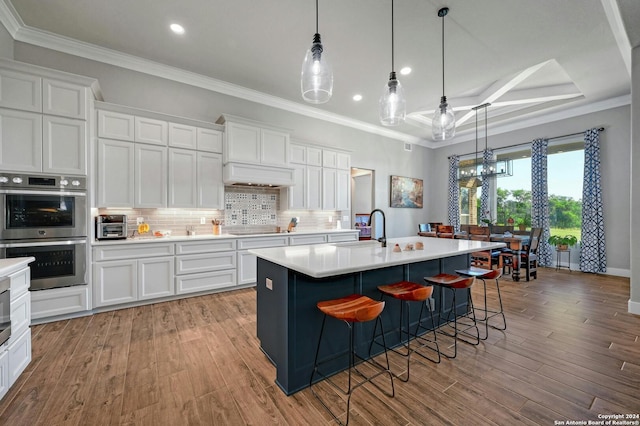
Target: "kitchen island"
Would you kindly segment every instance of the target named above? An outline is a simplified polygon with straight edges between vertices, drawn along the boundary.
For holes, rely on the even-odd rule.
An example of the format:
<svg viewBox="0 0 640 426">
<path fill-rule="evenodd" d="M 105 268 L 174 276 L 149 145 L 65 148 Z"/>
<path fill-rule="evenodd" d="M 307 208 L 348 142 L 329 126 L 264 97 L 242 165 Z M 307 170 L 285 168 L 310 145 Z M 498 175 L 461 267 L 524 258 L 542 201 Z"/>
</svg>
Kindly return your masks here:
<svg viewBox="0 0 640 426">
<path fill-rule="evenodd" d="M 423 277 L 445 272 L 450 273 L 469 266 L 469 256 L 471 252 L 505 247 L 504 243 L 418 237 L 389 239 L 387 248 L 376 241 L 365 241 L 249 250 L 258 258 L 257 273 L 257 334 L 263 351 L 276 367 L 276 383 L 288 395 L 301 390 L 309 384 L 323 314 L 315 307 L 318 301 L 338 298 L 354 293 L 366 295 L 374 299 L 381 298 L 376 286 L 406 280 L 424 284 Z M 348 343 L 346 327 L 337 321 L 328 321 L 325 327 L 325 342 L 318 358 L 323 359 L 347 349 Z M 390 329 L 398 325 L 399 304 L 389 300 L 382 315 L 388 346 L 399 345 L 399 335 Z M 372 322 L 357 324 L 357 346 L 361 355 L 368 353 L 373 326 Z M 346 358 L 337 360 L 329 367 L 335 372 L 347 367 Z M 442 305 L 439 299 L 445 296 L 436 288 L 430 303 L 437 308 Z M 423 244 L 424 250 L 405 250 L 408 243 L 415 245 L 419 242 Z M 411 321 L 413 325 L 417 320 L 418 310 L 413 309 Z M 396 243 L 403 251 L 393 252 Z M 461 297 L 461 306 L 466 305 L 466 298 Z"/>
</svg>

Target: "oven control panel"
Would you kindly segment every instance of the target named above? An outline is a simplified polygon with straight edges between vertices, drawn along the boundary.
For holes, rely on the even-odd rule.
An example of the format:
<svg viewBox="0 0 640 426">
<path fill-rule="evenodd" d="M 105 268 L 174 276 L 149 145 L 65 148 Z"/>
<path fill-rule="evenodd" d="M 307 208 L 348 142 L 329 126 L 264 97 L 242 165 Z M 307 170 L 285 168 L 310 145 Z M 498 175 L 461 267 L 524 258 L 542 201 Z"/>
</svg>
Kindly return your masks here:
<svg viewBox="0 0 640 426">
<path fill-rule="evenodd" d="M 86 190 L 86 177 L 80 176 L 49 176 L 14 174 L 0 174 L 0 189 L 4 188 L 13 189 L 30 189 L 53 190 L 59 191 L 61 190 L 82 191 Z"/>
</svg>

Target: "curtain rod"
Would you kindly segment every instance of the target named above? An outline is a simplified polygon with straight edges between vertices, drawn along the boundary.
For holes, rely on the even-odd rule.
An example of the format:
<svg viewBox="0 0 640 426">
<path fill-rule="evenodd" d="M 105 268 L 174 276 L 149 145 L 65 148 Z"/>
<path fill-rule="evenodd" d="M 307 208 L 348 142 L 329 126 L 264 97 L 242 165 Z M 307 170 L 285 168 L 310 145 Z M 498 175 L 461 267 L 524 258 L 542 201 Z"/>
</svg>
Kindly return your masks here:
<svg viewBox="0 0 640 426">
<path fill-rule="evenodd" d="M 552 140 L 560 139 L 572 136 L 583 135 L 586 131 L 578 132 L 549 138 L 545 138 L 550 141 Z M 497 148 L 496 149 L 502 150 L 530 144 L 533 142 L 529 141 L 527 142 L 519 143 Z M 461 154 L 458 156 L 461 157 L 469 155 L 476 154 L 475 151 L 471 153 Z M 605 131 L 605 127 L 601 127 L 597 129 L 600 132 Z M 453 156 L 448 156 L 449 159 Z"/>
</svg>

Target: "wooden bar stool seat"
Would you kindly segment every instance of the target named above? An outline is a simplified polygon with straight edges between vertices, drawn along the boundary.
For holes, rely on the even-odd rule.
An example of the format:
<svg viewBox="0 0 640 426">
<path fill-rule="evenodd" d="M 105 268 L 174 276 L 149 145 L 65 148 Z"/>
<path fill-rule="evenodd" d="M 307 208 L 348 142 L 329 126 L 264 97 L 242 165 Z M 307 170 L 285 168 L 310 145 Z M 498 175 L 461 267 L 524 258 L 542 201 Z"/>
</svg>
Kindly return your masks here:
<svg viewBox="0 0 640 426">
<path fill-rule="evenodd" d="M 316 375 L 325 380 L 338 391 L 347 397 L 345 426 L 349 421 L 349 412 L 351 396 L 354 390 L 366 383 L 370 382 L 379 389 L 392 397 L 396 394 L 393 382 L 393 376 L 390 370 L 384 337 L 384 332 L 380 315 L 385 307 L 385 301 L 376 301 L 366 296 L 354 294 L 348 296 L 332 300 L 317 302 L 317 308 L 324 314 L 310 382 L 310 388 L 312 393 L 339 424 L 343 424 L 337 416 L 314 390 L 314 379 Z M 379 363 L 372 358 L 364 358 L 356 353 L 354 328 L 353 324 L 366 322 L 376 320 L 374 332 L 379 324 L 382 331 L 384 352 L 386 366 Z M 319 361 L 319 355 L 327 317 L 335 318 L 347 325 L 349 332 L 349 350 L 328 357 Z M 319 370 L 322 365 L 336 359 L 347 355 L 349 359 L 348 376 L 348 384 L 346 389 L 339 386 L 329 377 L 333 372 L 326 375 Z M 391 382 L 391 392 L 386 392 L 371 380 L 383 374 L 388 374 Z M 357 364 L 366 363 L 374 367 L 377 371 L 367 376 L 357 369 Z M 352 380 L 352 371 L 354 371 L 361 377 L 361 381 Z"/>
<path fill-rule="evenodd" d="M 439 298 L 438 321 L 439 326 L 437 332 L 453 338 L 453 354 L 450 355 L 442 351 L 440 352 L 448 358 L 455 358 L 457 355 L 457 340 L 474 345 L 478 345 L 480 341 L 480 335 L 475 315 L 470 289 L 475 281 L 475 277 L 462 277 L 458 275 L 442 273 L 431 277 L 425 277 L 424 279 L 427 284 L 436 285 L 440 287 L 443 291 L 447 290 L 451 292 L 451 304 L 447 311 L 446 316 L 443 323 L 443 317 L 445 310 L 445 293 Z M 457 292 L 467 290 L 467 307 L 465 312 L 459 316 L 456 301 Z M 474 334 L 468 330 L 476 330 Z M 448 331 L 451 327 L 453 331 Z"/>
<path fill-rule="evenodd" d="M 403 281 L 391 284 L 378 286 L 378 290 L 382 293 L 382 297 L 388 296 L 400 301 L 400 315 L 398 328 L 400 335 L 400 340 L 402 349 L 396 348 L 391 349 L 396 353 L 407 358 L 406 378 L 402 379 L 401 375 L 395 374 L 395 377 L 404 382 L 408 382 L 410 375 L 410 357 L 413 352 L 422 357 L 435 363 L 439 363 L 441 359 L 435 331 L 436 327 L 431 306 L 428 300 L 433 295 L 433 286 L 427 286 L 408 281 Z M 420 312 L 418 317 L 418 321 L 413 332 L 411 332 L 410 302 L 416 302 L 420 304 Z M 423 316 L 425 305 L 429 311 L 430 315 L 431 326 L 428 327 L 423 324 L 427 318 Z M 421 352 L 417 351 L 423 348 L 427 348 L 435 352 L 435 356 L 431 357 Z M 411 340 L 419 341 L 419 346 L 411 347 Z M 433 338 L 429 339 L 424 336 L 430 331 L 433 333 Z M 403 312 L 406 306 L 406 322 L 403 324 Z M 372 342 L 378 344 L 376 336 Z M 421 329 L 424 333 L 420 334 Z"/>
<path fill-rule="evenodd" d="M 468 277 L 475 277 L 479 279 L 483 282 L 484 296 L 484 308 L 475 308 L 483 312 L 484 316 L 476 319 L 485 323 L 485 337 L 480 340 L 486 340 L 488 336 L 488 328 L 489 326 L 495 329 L 502 330 L 506 330 L 506 319 L 504 313 L 499 284 L 499 279 L 502 275 L 502 270 L 500 269 L 491 270 L 472 267 L 468 269 L 456 270 L 456 273 Z M 486 280 L 495 280 L 498 298 L 498 308 L 493 310 L 488 308 L 487 299 L 487 287 Z M 489 324 L 489 320 L 496 316 L 501 317 L 501 325 L 499 326 Z"/>
</svg>

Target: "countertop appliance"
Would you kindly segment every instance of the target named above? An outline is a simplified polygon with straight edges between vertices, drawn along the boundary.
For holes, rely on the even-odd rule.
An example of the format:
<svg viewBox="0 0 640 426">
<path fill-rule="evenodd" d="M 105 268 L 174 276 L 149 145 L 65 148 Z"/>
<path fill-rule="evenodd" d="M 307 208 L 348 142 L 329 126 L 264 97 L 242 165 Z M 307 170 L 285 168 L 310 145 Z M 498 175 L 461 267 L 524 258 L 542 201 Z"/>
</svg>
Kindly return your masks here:
<svg viewBox="0 0 640 426">
<path fill-rule="evenodd" d="M 100 240 L 121 239 L 126 239 L 127 235 L 127 215 L 100 215 L 96 217 L 95 223 L 96 227 L 95 231 L 96 239 Z"/>
</svg>

